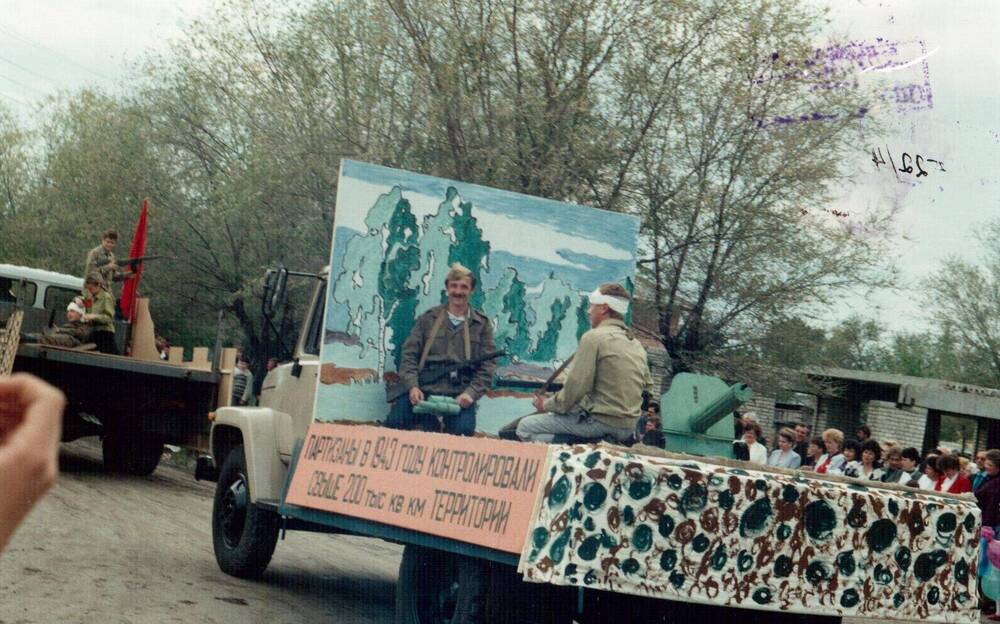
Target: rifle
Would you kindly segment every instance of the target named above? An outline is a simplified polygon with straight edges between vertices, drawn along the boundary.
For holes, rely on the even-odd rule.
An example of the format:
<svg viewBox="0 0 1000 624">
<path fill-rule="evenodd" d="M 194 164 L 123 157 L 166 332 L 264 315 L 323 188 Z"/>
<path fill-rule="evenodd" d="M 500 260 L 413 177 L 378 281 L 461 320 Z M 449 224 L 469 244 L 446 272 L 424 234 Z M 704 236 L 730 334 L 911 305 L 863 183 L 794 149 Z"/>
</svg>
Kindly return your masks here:
<svg viewBox="0 0 1000 624">
<path fill-rule="evenodd" d="M 425 369 L 418 372 L 418 387 L 426 386 L 434 383 L 453 373 L 473 369 L 484 362 L 508 355 L 506 351 L 502 350 L 487 353 L 479 357 L 452 363 L 440 365 Z M 386 387 L 387 402 L 391 403 L 409 393 L 409 389 L 401 380 Z"/>
<path fill-rule="evenodd" d="M 168 256 L 160 255 L 150 255 L 134 258 L 127 258 L 122 261 L 121 266 L 128 265 L 130 269 L 134 272 L 138 264 L 145 261 L 158 259 L 169 258 Z M 103 259 L 94 264 L 96 269 L 100 269 L 110 264 L 110 260 Z"/>
</svg>

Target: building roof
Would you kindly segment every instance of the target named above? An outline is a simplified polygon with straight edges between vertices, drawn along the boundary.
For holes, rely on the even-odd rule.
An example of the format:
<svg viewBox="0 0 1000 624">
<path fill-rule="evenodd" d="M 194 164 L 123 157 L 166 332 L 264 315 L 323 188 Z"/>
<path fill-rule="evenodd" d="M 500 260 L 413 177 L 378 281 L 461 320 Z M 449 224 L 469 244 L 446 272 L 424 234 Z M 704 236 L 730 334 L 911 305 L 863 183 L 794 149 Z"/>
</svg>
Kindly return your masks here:
<svg viewBox="0 0 1000 624">
<path fill-rule="evenodd" d="M 944 389 L 1000 398 L 1000 390 L 942 379 L 912 376 L 898 374 L 827 367 L 804 367 L 802 371 L 811 376 L 878 384 L 899 386 L 910 385 Z"/>
<path fill-rule="evenodd" d="M 66 274 L 39 269 L 9 264 L 0 264 L 0 277 L 4 277 L 41 282 L 73 289 L 82 289 L 84 279 Z"/>
<path fill-rule="evenodd" d="M 877 372 L 823 367 L 807 367 L 802 371 L 810 376 L 895 387 L 898 394 L 896 400 L 897 405 L 916 406 L 948 413 L 981 417 L 1000 420 L 1000 390 L 945 380 Z"/>
</svg>

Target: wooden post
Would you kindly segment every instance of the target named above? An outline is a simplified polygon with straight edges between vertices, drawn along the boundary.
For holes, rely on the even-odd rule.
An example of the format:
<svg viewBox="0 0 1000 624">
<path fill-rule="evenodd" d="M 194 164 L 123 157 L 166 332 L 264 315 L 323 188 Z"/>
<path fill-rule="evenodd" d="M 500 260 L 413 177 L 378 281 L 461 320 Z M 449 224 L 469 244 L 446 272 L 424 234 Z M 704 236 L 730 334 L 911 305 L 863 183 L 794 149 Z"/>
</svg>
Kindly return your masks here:
<svg viewBox="0 0 1000 624">
<path fill-rule="evenodd" d="M 12 374 L 13 364 L 18 348 L 23 317 L 23 310 L 19 309 L 15 309 L 9 318 L 4 331 L 0 336 L 0 376 L 6 376 Z"/>
</svg>

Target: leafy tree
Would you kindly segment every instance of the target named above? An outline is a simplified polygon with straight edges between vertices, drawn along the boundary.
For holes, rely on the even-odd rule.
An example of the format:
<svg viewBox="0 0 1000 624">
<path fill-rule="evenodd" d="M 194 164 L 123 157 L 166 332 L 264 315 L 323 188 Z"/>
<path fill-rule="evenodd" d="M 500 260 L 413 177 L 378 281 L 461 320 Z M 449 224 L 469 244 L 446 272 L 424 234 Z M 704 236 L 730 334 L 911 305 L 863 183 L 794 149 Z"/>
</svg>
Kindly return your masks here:
<svg viewBox="0 0 1000 624">
<path fill-rule="evenodd" d="M 885 360 L 885 348 L 883 342 L 885 330 L 884 326 L 874 320 L 867 320 L 853 315 L 832 329 L 824 347 L 824 360 L 830 364 L 844 368 L 862 370 L 879 370 Z"/>
<path fill-rule="evenodd" d="M 1000 299 L 1000 221 L 994 221 L 975 234 L 984 249 L 981 263 L 975 264 L 953 256 L 945 260 L 940 269 L 926 279 L 924 283 L 928 305 L 932 318 L 953 332 L 960 346 L 988 365 L 992 387 L 1000 387 Z"/>
<path fill-rule="evenodd" d="M 842 175 L 838 163 L 859 144 L 861 129 L 872 130 L 867 114 L 871 95 L 854 89 L 836 90 L 815 88 L 821 77 L 800 68 L 814 52 L 812 33 L 822 17 L 802 3 L 749 1 L 736 3 L 707 30 L 698 52 L 668 73 L 666 91 L 675 94 L 652 123 L 654 140 L 645 142 L 637 155 L 640 171 L 635 177 L 650 253 L 639 261 L 644 292 L 650 292 L 659 314 L 660 332 L 677 370 L 712 369 L 735 378 L 759 377 L 754 358 L 740 356 L 756 353 L 767 329 L 780 319 L 801 315 L 812 306 L 832 304 L 835 294 L 849 286 L 883 284 L 887 278 L 882 257 L 891 212 L 849 216 L 866 222 L 865 235 L 858 235 L 847 219 L 823 211 Z M 644 98 L 664 84 L 642 81 L 637 87 Z M 684 309 L 676 336 L 668 331 L 674 311 Z M 642 75 L 661 70 L 655 60 L 648 70 L 636 69 Z M 670 31 L 653 30 L 653 36 L 670 37 Z M 797 123 L 775 123 L 777 118 L 792 119 Z"/>
</svg>

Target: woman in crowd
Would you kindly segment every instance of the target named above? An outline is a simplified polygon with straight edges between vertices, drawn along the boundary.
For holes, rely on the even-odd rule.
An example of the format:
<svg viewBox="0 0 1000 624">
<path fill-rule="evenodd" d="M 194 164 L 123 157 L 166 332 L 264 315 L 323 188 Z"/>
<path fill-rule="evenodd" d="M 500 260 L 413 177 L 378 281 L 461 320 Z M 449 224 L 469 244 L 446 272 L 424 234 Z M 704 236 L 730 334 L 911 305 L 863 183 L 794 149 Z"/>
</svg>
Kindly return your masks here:
<svg viewBox="0 0 1000 624">
<path fill-rule="evenodd" d="M 918 488 L 926 490 L 934 490 L 936 484 L 941 475 L 938 470 L 937 463 L 939 456 L 934 454 L 930 454 L 925 457 L 923 468 L 923 472 L 918 481 Z"/>
<path fill-rule="evenodd" d="M 997 478 L 1000 473 L 1000 450 L 993 449 L 986 452 L 986 458 L 984 462 L 984 471 L 987 475 L 986 481 L 974 492 L 979 506 L 982 512 L 982 526 L 988 526 L 1000 529 L 1000 494 L 1000 478 Z"/>
<path fill-rule="evenodd" d="M 960 472 L 960 463 L 958 458 L 954 455 L 946 455 L 938 458 L 937 463 L 937 468 L 940 474 L 934 486 L 934 491 L 957 494 L 972 492 L 971 483 L 968 477 Z"/>
<path fill-rule="evenodd" d="M 801 461 L 801 457 L 795 452 L 794 448 L 796 436 L 794 431 L 789 428 L 782 428 L 778 434 L 778 448 L 774 450 L 768 458 L 767 463 L 770 466 L 795 469 L 800 467 Z"/>
<path fill-rule="evenodd" d="M 841 471 L 845 460 L 842 450 L 844 439 L 843 433 L 839 430 L 831 428 L 824 431 L 822 435 L 822 439 L 826 452 L 818 458 L 815 469 L 817 473 L 823 474 L 830 473 L 835 474 Z"/>
<path fill-rule="evenodd" d="M 981 523 L 983 527 L 991 527 L 1000 532 L 1000 490 L 1000 450 L 993 449 L 986 452 L 983 467 L 986 478 L 974 492 L 977 502 L 982 514 Z M 1000 615 L 992 615 L 987 617 L 994 622 L 1000 620 Z M 1000 600 L 998 602 L 993 611 L 1000 614 Z M 981 599 L 981 604 L 984 608 L 989 606 L 989 602 Z"/>
<path fill-rule="evenodd" d="M 863 443 L 861 450 L 861 457 L 859 462 L 855 462 L 856 465 L 849 468 L 845 468 L 844 475 L 869 480 L 881 480 L 883 473 L 880 463 L 881 454 L 882 450 L 879 444 L 874 440 L 870 438 Z"/>
<path fill-rule="evenodd" d="M 814 470 L 818 460 L 823 454 L 824 450 L 824 446 L 822 438 L 817 436 L 810 439 L 806 451 L 806 460 L 801 468 Z"/>
<path fill-rule="evenodd" d="M 749 419 L 744 419 L 743 434 L 742 438 L 748 449 L 750 462 L 761 464 L 766 464 L 768 459 L 766 447 L 758 441 L 762 436 L 762 430 L 759 424 Z"/>
<path fill-rule="evenodd" d="M 844 459 L 844 463 L 841 469 L 834 473 L 845 474 L 848 472 L 856 473 L 860 468 L 860 464 L 861 444 L 856 440 L 851 439 L 844 442 L 842 451 Z M 852 474 L 847 476 L 856 476 Z"/>
</svg>

